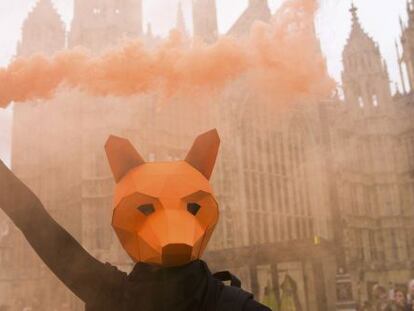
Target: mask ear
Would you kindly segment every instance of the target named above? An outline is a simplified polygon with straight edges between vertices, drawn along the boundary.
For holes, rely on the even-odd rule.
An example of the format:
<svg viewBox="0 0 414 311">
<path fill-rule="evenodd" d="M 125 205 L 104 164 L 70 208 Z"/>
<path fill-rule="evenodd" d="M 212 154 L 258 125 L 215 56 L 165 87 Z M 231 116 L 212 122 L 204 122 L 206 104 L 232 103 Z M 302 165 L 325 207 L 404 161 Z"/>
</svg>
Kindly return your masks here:
<svg viewBox="0 0 414 311">
<path fill-rule="evenodd" d="M 220 139 L 216 128 L 199 136 L 195 140 L 192 147 L 185 159 L 186 163 L 187 162 L 199 171 L 209 180 L 213 171 L 217 156 L 220 144 Z"/>
<path fill-rule="evenodd" d="M 126 175 L 128 171 L 136 167 L 145 163 L 143 159 L 130 142 L 126 139 L 110 135 L 105 145 L 105 149 L 110 167 L 112 171 L 114 178 L 117 183 Z"/>
</svg>

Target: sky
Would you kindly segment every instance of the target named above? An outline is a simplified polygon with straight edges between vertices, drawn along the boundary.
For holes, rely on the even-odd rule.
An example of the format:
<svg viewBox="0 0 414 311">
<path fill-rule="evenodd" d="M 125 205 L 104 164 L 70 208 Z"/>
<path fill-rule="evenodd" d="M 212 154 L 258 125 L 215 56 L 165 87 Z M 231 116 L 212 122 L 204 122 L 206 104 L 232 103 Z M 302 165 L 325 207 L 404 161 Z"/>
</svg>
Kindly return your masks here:
<svg viewBox="0 0 414 311">
<path fill-rule="evenodd" d="M 398 39 L 400 34 L 399 17 L 406 21 L 406 0 L 353 0 L 358 12 L 363 28 L 374 40 L 378 42 L 382 53 L 389 67 L 391 81 L 399 84 L 397 60 L 394 42 Z M 349 33 L 351 24 L 349 10 L 352 0 L 320 0 L 320 8 L 316 22 L 323 52 L 326 56 L 329 72 L 333 78 L 339 82 L 342 68 L 341 55 Z M 20 29 L 24 19 L 33 7 L 37 0 L 0 0 L 0 67 L 7 65 L 14 54 L 20 35 Z M 144 24 L 151 23 L 154 33 L 165 36 L 175 23 L 177 8 L 179 0 L 144 0 Z M 216 0 L 218 13 L 219 27 L 221 33 L 225 33 L 235 21 L 247 5 L 248 0 Z M 9 160 L 9 144 L 8 134 L 10 130 L 11 108 L 5 111 L 0 108 L 0 159 Z M 71 19 L 73 15 L 73 0 L 52 0 L 69 30 Z M 191 24 L 191 0 L 181 0 L 189 29 Z M 277 9 L 284 0 L 268 0 L 269 4 L 273 12 Z"/>
</svg>

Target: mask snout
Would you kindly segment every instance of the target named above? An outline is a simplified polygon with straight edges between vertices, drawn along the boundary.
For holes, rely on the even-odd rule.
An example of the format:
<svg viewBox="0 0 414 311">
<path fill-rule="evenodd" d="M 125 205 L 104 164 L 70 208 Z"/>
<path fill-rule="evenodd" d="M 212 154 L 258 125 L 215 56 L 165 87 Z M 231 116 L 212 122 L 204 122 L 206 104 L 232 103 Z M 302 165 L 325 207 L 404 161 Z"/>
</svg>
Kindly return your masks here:
<svg viewBox="0 0 414 311">
<path fill-rule="evenodd" d="M 191 262 L 192 249 L 193 249 L 190 245 L 179 243 L 171 243 L 173 244 L 168 244 L 162 248 L 162 259 L 163 265 L 168 266 L 177 266 L 184 265 L 190 262 Z"/>
</svg>

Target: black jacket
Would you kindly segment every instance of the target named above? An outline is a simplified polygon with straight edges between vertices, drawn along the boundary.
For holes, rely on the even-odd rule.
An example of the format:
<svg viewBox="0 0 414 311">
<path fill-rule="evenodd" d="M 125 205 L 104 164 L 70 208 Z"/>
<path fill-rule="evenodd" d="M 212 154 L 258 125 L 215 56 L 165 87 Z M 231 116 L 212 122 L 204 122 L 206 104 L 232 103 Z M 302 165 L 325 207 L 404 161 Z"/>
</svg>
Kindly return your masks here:
<svg viewBox="0 0 414 311">
<path fill-rule="evenodd" d="M 114 281 L 112 285 L 98 288 L 96 292 L 96 297 L 87 303 L 86 311 L 127 310 L 155 310 L 159 311 L 182 310 L 198 310 L 202 311 L 215 310 L 269 310 L 253 300 L 251 295 L 237 288 L 229 296 L 223 283 L 213 277 L 205 263 L 199 260 L 182 267 L 165 269 L 160 269 L 146 264 L 138 263 L 129 275 L 120 272 L 117 268 L 107 265 L 113 275 L 107 277 Z M 236 306 L 238 293 L 242 295 L 242 307 Z M 229 303 L 228 299 L 234 300 Z"/>
<path fill-rule="evenodd" d="M 108 264 L 103 264 L 93 257 L 65 230 L 49 215 L 40 202 L 37 200 L 31 204 L 22 204 L 15 202 L 14 206 L 1 206 L 12 220 L 23 233 L 30 244 L 45 263 L 64 284 L 85 303 L 87 311 L 196 311 L 230 310 L 239 311 L 259 311 L 271 310 L 256 302 L 252 297 L 241 290 L 226 287 L 212 276 L 204 261 L 196 261 L 183 267 L 163 269 L 144 264 L 138 263 L 129 275 Z M 241 305 L 235 306 L 241 301 Z"/>
</svg>

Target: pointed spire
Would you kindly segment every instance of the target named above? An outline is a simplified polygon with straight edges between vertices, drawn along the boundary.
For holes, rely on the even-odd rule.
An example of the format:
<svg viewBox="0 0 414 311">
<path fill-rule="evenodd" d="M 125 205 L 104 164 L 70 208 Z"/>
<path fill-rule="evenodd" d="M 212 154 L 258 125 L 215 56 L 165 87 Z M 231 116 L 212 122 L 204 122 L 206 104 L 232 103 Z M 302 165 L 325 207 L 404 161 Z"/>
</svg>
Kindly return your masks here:
<svg viewBox="0 0 414 311">
<path fill-rule="evenodd" d="M 185 35 L 186 33 L 186 28 L 184 16 L 183 12 L 182 3 L 180 2 L 179 1 L 177 11 L 176 28 L 181 34 Z"/>
<path fill-rule="evenodd" d="M 412 28 L 414 27 L 414 6 L 412 1 L 410 0 L 411 1 L 407 1 L 407 11 L 408 19 L 405 27 Z M 402 20 L 400 23 L 402 24 Z"/>
<path fill-rule="evenodd" d="M 208 43 L 212 43 L 216 41 L 218 37 L 218 26 L 217 15 L 216 0 L 192 0 L 193 14 L 193 21 L 194 37 L 198 38 Z"/>
<path fill-rule="evenodd" d="M 65 29 L 64 23 L 61 17 L 56 9 L 53 4 L 51 0 L 38 0 L 32 10 L 29 13 L 23 24 L 23 28 L 28 27 L 32 27 L 36 24 L 45 24 L 46 19 L 50 23 L 52 23 L 54 27 L 60 30 Z"/>
<path fill-rule="evenodd" d="M 390 88 L 388 70 L 386 62 L 383 60 L 379 46 L 363 29 L 357 14 L 358 10 L 353 3 L 350 9 L 352 17 L 352 29 L 343 52 L 343 58 L 345 66 L 342 77 L 346 99 L 353 103 L 354 107 L 360 107 L 360 102 L 361 94 L 365 94 L 362 99 L 367 102 L 369 98 L 377 98 L 379 106 L 383 106 L 390 101 L 391 92 Z M 378 96 L 377 92 L 384 89 L 383 96 Z M 365 83 L 368 78 L 369 84 Z"/>
<path fill-rule="evenodd" d="M 364 30 L 361 25 L 358 15 L 358 11 L 357 6 L 356 8 L 353 2 L 350 9 L 350 10 L 352 17 L 352 24 L 351 31 L 350 35 L 348 39 L 347 46 L 354 46 L 352 47 L 357 48 L 361 45 L 362 41 L 366 44 L 368 44 L 374 48 L 378 49 L 377 45 L 376 44 Z"/>
<path fill-rule="evenodd" d="M 268 6 L 268 1 L 266 0 L 249 0 L 249 6 Z"/>
<path fill-rule="evenodd" d="M 51 1 L 52 0 L 39 0 L 36 4 L 35 6 L 38 7 L 44 6 L 45 7 L 52 8 L 54 9 L 53 5 Z"/>
<path fill-rule="evenodd" d="M 350 10 L 350 11 L 352 15 L 352 28 L 358 28 L 362 30 L 362 28 L 359 19 L 358 14 L 358 10 L 356 6 L 355 7 L 354 3 L 353 1 Z"/>
<path fill-rule="evenodd" d="M 19 45 L 17 53 L 21 56 L 25 56 L 40 52 L 47 53 L 53 53 L 64 48 L 66 35 L 65 25 L 58 12 L 53 5 L 52 0 L 38 0 L 33 8 L 29 13 L 23 23 L 22 28 L 22 34 L 21 41 Z M 32 35 L 36 33 L 36 38 Z"/>
<path fill-rule="evenodd" d="M 403 59 L 402 58 L 397 40 L 395 42 L 396 53 L 397 55 L 398 65 L 400 77 L 403 93 L 405 94 L 407 90 L 406 87 L 404 77 L 404 72 L 402 66 Z"/>
<path fill-rule="evenodd" d="M 61 22 L 63 23 L 56 9 L 51 1 L 52 0 L 40 0 L 38 1 L 37 1 L 34 7 L 30 13 L 29 14 L 26 20 L 32 18 L 35 16 L 40 18 L 45 17 L 40 15 L 45 14 L 46 17 L 51 16 L 58 17 Z"/>
<path fill-rule="evenodd" d="M 257 21 L 268 23 L 270 22 L 272 16 L 270 8 L 267 0 L 249 0 L 247 8 L 232 26 L 228 32 L 228 35 L 238 37 L 242 37 L 248 35 L 250 31 L 252 25 Z"/>
</svg>

